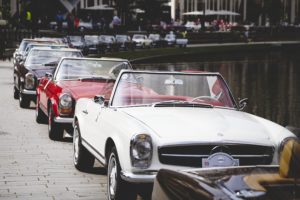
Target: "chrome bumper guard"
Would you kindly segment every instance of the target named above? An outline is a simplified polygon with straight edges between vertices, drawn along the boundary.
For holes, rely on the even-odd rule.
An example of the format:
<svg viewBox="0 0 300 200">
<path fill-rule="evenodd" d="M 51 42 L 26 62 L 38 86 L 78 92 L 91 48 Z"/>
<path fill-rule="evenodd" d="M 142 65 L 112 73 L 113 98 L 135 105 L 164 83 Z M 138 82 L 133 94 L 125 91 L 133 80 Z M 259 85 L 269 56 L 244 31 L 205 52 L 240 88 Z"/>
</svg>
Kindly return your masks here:
<svg viewBox="0 0 300 200">
<path fill-rule="evenodd" d="M 121 171 L 121 178 L 125 181 L 133 183 L 153 183 L 156 176 L 157 172 L 146 174 L 137 174 L 129 172 L 125 172 Z"/>
<path fill-rule="evenodd" d="M 54 121 L 57 123 L 72 124 L 73 122 L 73 118 L 68 118 L 58 117 L 54 117 Z"/>
<path fill-rule="evenodd" d="M 31 90 L 23 89 L 22 92 L 22 94 L 31 95 L 36 95 L 36 93 L 37 95 L 36 90 Z"/>
</svg>

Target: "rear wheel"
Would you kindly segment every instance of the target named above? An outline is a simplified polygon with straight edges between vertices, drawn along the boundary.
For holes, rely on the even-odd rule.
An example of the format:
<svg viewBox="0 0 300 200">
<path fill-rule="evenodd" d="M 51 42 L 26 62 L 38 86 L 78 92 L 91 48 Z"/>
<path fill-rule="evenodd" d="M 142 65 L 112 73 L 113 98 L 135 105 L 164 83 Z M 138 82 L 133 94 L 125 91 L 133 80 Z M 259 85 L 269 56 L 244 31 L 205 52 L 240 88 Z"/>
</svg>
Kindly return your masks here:
<svg viewBox="0 0 300 200">
<path fill-rule="evenodd" d="M 117 152 L 115 147 L 113 147 L 110 153 L 107 169 L 107 187 L 108 199 L 111 200 L 131 199 L 130 200 L 136 199 L 137 195 L 133 188 L 133 185 L 123 180 L 122 179 L 120 174 L 121 170 Z"/>
<path fill-rule="evenodd" d="M 49 138 L 52 140 L 61 140 L 63 139 L 63 135 L 64 129 L 62 126 L 62 125 L 59 124 L 54 121 L 54 114 L 51 104 L 49 109 L 48 116 L 48 130 Z"/>
<path fill-rule="evenodd" d="M 74 165 L 78 170 L 82 171 L 86 171 L 92 168 L 94 163 L 95 158 L 94 157 L 82 144 L 81 141 L 81 137 L 79 127 L 77 121 L 74 128 L 73 139 L 73 150 L 74 148 L 73 157 L 73 161 Z"/>
<path fill-rule="evenodd" d="M 30 100 L 28 96 L 22 93 L 22 88 L 20 85 L 19 94 L 19 106 L 22 108 L 28 108 L 30 105 Z"/>
</svg>

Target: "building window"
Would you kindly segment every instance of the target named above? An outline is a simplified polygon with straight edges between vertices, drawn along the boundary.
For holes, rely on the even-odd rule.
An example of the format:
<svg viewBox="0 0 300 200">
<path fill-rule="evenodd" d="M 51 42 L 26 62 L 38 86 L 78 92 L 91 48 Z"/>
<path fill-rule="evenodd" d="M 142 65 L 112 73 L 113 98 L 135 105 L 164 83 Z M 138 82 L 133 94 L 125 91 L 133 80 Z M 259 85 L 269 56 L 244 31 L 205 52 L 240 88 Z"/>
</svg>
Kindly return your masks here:
<svg viewBox="0 0 300 200">
<path fill-rule="evenodd" d="M 87 5 L 89 7 L 95 6 L 94 5 L 94 0 L 88 0 Z"/>
</svg>

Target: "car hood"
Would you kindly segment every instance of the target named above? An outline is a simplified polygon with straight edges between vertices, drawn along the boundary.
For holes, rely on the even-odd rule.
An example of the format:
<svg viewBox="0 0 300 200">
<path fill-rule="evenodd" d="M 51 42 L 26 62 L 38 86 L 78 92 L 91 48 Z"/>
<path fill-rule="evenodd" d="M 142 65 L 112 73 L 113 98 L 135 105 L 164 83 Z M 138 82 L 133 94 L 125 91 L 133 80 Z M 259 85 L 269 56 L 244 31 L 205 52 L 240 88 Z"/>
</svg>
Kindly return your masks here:
<svg viewBox="0 0 300 200">
<path fill-rule="evenodd" d="M 74 99 L 77 100 L 84 97 L 87 98 L 91 98 L 95 96 L 96 95 L 110 95 L 111 92 L 113 87 L 114 83 L 110 82 L 110 83 L 95 81 L 77 81 L 70 80 L 66 81 L 59 81 L 58 85 L 62 88 L 63 88 L 63 92 L 70 92 Z"/>
<path fill-rule="evenodd" d="M 163 107 L 158 108 L 156 107 L 143 107 L 141 108 L 125 108 L 124 112 L 142 123 L 152 130 L 161 140 L 173 141 L 190 141 L 195 142 L 199 141 L 208 142 L 222 142 L 226 141 L 231 142 L 240 142 L 252 144 L 252 143 L 266 145 L 272 145 L 273 143 L 267 128 L 252 115 L 239 111 L 226 109 L 212 108 L 187 108 L 181 107 L 177 108 Z"/>
</svg>

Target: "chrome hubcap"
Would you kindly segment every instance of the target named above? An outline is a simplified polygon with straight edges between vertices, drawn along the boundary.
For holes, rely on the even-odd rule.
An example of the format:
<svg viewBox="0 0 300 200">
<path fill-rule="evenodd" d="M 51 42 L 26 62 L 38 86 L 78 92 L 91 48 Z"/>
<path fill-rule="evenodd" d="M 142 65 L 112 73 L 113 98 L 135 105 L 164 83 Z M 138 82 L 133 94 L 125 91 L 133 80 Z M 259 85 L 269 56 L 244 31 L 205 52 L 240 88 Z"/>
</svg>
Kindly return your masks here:
<svg viewBox="0 0 300 200">
<path fill-rule="evenodd" d="M 111 155 L 109 164 L 108 169 L 108 179 L 109 179 L 108 183 L 108 187 L 110 199 L 113 199 L 116 193 L 117 181 L 117 167 L 116 160 L 114 155 Z"/>
<path fill-rule="evenodd" d="M 76 165 L 78 161 L 79 151 L 79 139 L 77 127 L 75 127 L 74 132 L 73 140 L 74 154 L 74 162 Z"/>
</svg>

